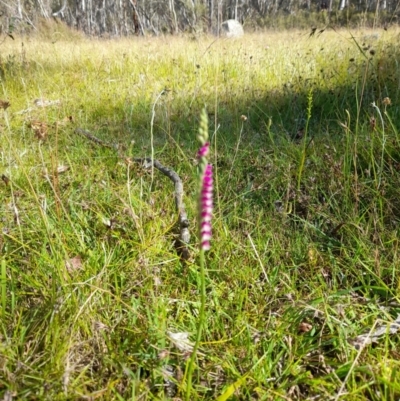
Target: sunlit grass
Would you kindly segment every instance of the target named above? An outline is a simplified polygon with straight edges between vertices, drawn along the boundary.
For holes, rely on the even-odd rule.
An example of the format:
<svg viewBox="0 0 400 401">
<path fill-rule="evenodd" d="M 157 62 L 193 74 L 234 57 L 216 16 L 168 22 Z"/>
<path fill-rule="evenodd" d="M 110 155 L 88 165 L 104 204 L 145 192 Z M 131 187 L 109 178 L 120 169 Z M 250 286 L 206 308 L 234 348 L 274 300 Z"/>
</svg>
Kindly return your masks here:
<svg viewBox="0 0 400 401">
<path fill-rule="evenodd" d="M 92 399 L 141 400 L 184 398 L 187 383 L 182 382 L 188 356 L 172 345 L 167 332 L 187 332 L 194 340 L 199 308 L 199 280 L 196 241 L 196 138 L 201 108 L 208 107 L 216 197 L 212 248 L 208 255 L 206 323 L 193 380 L 192 399 L 296 399 L 397 400 L 400 393 L 398 377 L 398 337 L 386 335 L 375 345 L 358 352 L 348 341 L 398 316 L 399 135 L 399 72 L 396 60 L 398 32 L 389 30 L 376 39 L 367 38 L 370 32 L 327 31 L 313 37 L 302 31 L 254 34 L 235 41 L 165 37 L 110 41 L 76 39 L 45 41 L 18 38 L 1 46 L 1 99 L 10 101 L 11 107 L 1 113 L 1 196 L 0 341 L 0 396 L 12 395 L 17 399 Z M 185 201 L 190 218 L 193 250 L 190 262 L 183 266 L 174 248 L 176 215 L 171 182 L 156 172 L 153 183 L 150 171 L 130 163 L 125 157 L 151 156 L 152 130 L 155 157 L 178 172 L 185 184 Z M 73 131 L 80 126 L 107 142 L 120 145 L 119 152 L 93 144 Z M 38 108 L 33 101 L 39 98 L 60 103 Z M 34 131 L 40 121 L 43 132 Z"/>
</svg>

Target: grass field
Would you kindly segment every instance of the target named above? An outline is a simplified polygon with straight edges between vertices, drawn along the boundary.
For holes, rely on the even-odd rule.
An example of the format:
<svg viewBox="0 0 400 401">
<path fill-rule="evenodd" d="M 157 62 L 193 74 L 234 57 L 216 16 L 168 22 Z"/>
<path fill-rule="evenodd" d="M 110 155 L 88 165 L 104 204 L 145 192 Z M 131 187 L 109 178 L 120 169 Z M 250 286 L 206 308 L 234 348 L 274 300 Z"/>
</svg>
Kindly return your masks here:
<svg viewBox="0 0 400 401">
<path fill-rule="evenodd" d="M 112 41 L 91 40 L 54 34 L 50 40 L 19 38 L 1 43 L 0 76 L 4 111 L 0 109 L 0 195 L 1 199 L 0 274 L 0 399 L 7 400 L 283 400 L 398 400 L 400 396 L 400 340 L 393 323 L 400 313 L 399 287 L 400 157 L 400 100 L 399 31 L 374 32 L 360 31 L 291 32 L 254 34 L 235 41 L 210 38 L 148 38 Z M 181 339 L 195 340 L 198 324 L 201 288 L 197 239 L 197 135 L 202 108 L 207 107 L 215 188 L 212 249 L 206 254 L 206 289 L 205 322 L 189 397 L 187 369 L 191 345 Z M 158 172 L 130 162 L 128 157 L 153 157 L 178 172 L 184 184 L 184 199 L 190 220 L 191 254 L 188 263 L 182 263 L 174 247 L 176 216 L 172 183 Z M 118 151 L 94 143 L 74 132 L 83 128 L 109 144 L 118 145 Z M 371 333 L 370 340 L 363 344 L 360 335 Z"/>
</svg>

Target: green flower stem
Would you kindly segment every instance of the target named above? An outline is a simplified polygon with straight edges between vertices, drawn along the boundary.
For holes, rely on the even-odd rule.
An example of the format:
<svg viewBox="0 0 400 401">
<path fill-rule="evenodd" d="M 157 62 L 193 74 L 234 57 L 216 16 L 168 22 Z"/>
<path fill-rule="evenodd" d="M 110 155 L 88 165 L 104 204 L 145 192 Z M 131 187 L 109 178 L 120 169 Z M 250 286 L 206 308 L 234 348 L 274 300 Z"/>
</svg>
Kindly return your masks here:
<svg viewBox="0 0 400 401">
<path fill-rule="evenodd" d="M 186 401 L 189 401 L 191 393 L 192 387 L 192 379 L 195 361 L 197 352 L 200 344 L 205 318 L 206 291 L 205 276 L 205 250 L 201 250 L 200 253 L 200 307 L 198 321 L 198 325 L 197 329 L 196 338 L 191 356 L 187 370 L 187 382 Z"/>
</svg>

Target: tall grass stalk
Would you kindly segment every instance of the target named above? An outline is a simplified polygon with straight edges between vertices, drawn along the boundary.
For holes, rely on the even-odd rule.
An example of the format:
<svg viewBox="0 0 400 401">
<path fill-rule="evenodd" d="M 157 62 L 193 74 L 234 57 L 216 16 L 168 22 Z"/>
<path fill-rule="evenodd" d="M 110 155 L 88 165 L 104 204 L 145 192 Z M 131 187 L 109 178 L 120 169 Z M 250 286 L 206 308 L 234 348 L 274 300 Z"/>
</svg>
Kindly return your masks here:
<svg viewBox="0 0 400 401">
<path fill-rule="evenodd" d="M 0 295 L 1 303 L 1 318 L 5 318 L 6 313 L 7 295 L 7 282 L 6 265 L 6 261 L 3 257 L 1 260 L 0 284 L 1 296 Z"/>
<path fill-rule="evenodd" d="M 306 123 L 304 131 L 302 151 L 300 157 L 299 165 L 298 170 L 297 187 L 297 191 L 300 191 L 301 181 L 307 154 L 308 147 L 313 139 L 308 140 L 309 133 L 309 129 L 310 121 L 312 116 L 313 96 L 312 90 L 309 90 L 307 98 L 307 112 Z"/>
</svg>

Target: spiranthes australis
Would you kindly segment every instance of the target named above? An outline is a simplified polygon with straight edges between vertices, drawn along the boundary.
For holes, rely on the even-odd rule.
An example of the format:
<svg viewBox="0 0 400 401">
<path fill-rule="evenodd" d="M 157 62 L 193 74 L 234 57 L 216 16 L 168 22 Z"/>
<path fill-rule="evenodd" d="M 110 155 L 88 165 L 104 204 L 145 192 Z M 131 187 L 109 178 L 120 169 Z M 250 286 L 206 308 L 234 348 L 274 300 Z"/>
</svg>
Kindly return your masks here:
<svg viewBox="0 0 400 401">
<path fill-rule="evenodd" d="M 201 147 L 198 152 L 199 166 L 199 178 L 200 186 L 198 207 L 199 211 L 200 259 L 200 284 L 201 282 L 200 293 L 201 297 L 200 302 L 199 319 L 197 328 L 196 339 L 187 369 L 186 375 L 187 379 L 186 400 L 189 401 L 192 388 L 192 378 L 196 355 L 200 342 L 205 319 L 206 290 L 205 281 L 205 251 L 209 250 L 211 246 L 210 242 L 212 235 L 212 230 L 211 223 L 213 208 L 213 172 L 212 165 L 208 163 L 208 157 L 210 146 L 208 139 L 208 120 L 206 111 L 203 109 L 200 120 L 198 139 Z"/>
<path fill-rule="evenodd" d="M 200 240 L 200 250 L 205 251 L 210 249 L 210 242 L 212 234 L 211 226 L 211 222 L 213 207 L 213 174 L 212 165 L 208 163 L 208 159 L 210 144 L 208 141 L 208 118 L 205 109 L 203 109 L 200 120 L 198 139 L 200 143 L 200 150 L 198 151 L 199 165 L 200 190 L 199 197 L 199 218 Z"/>
</svg>

